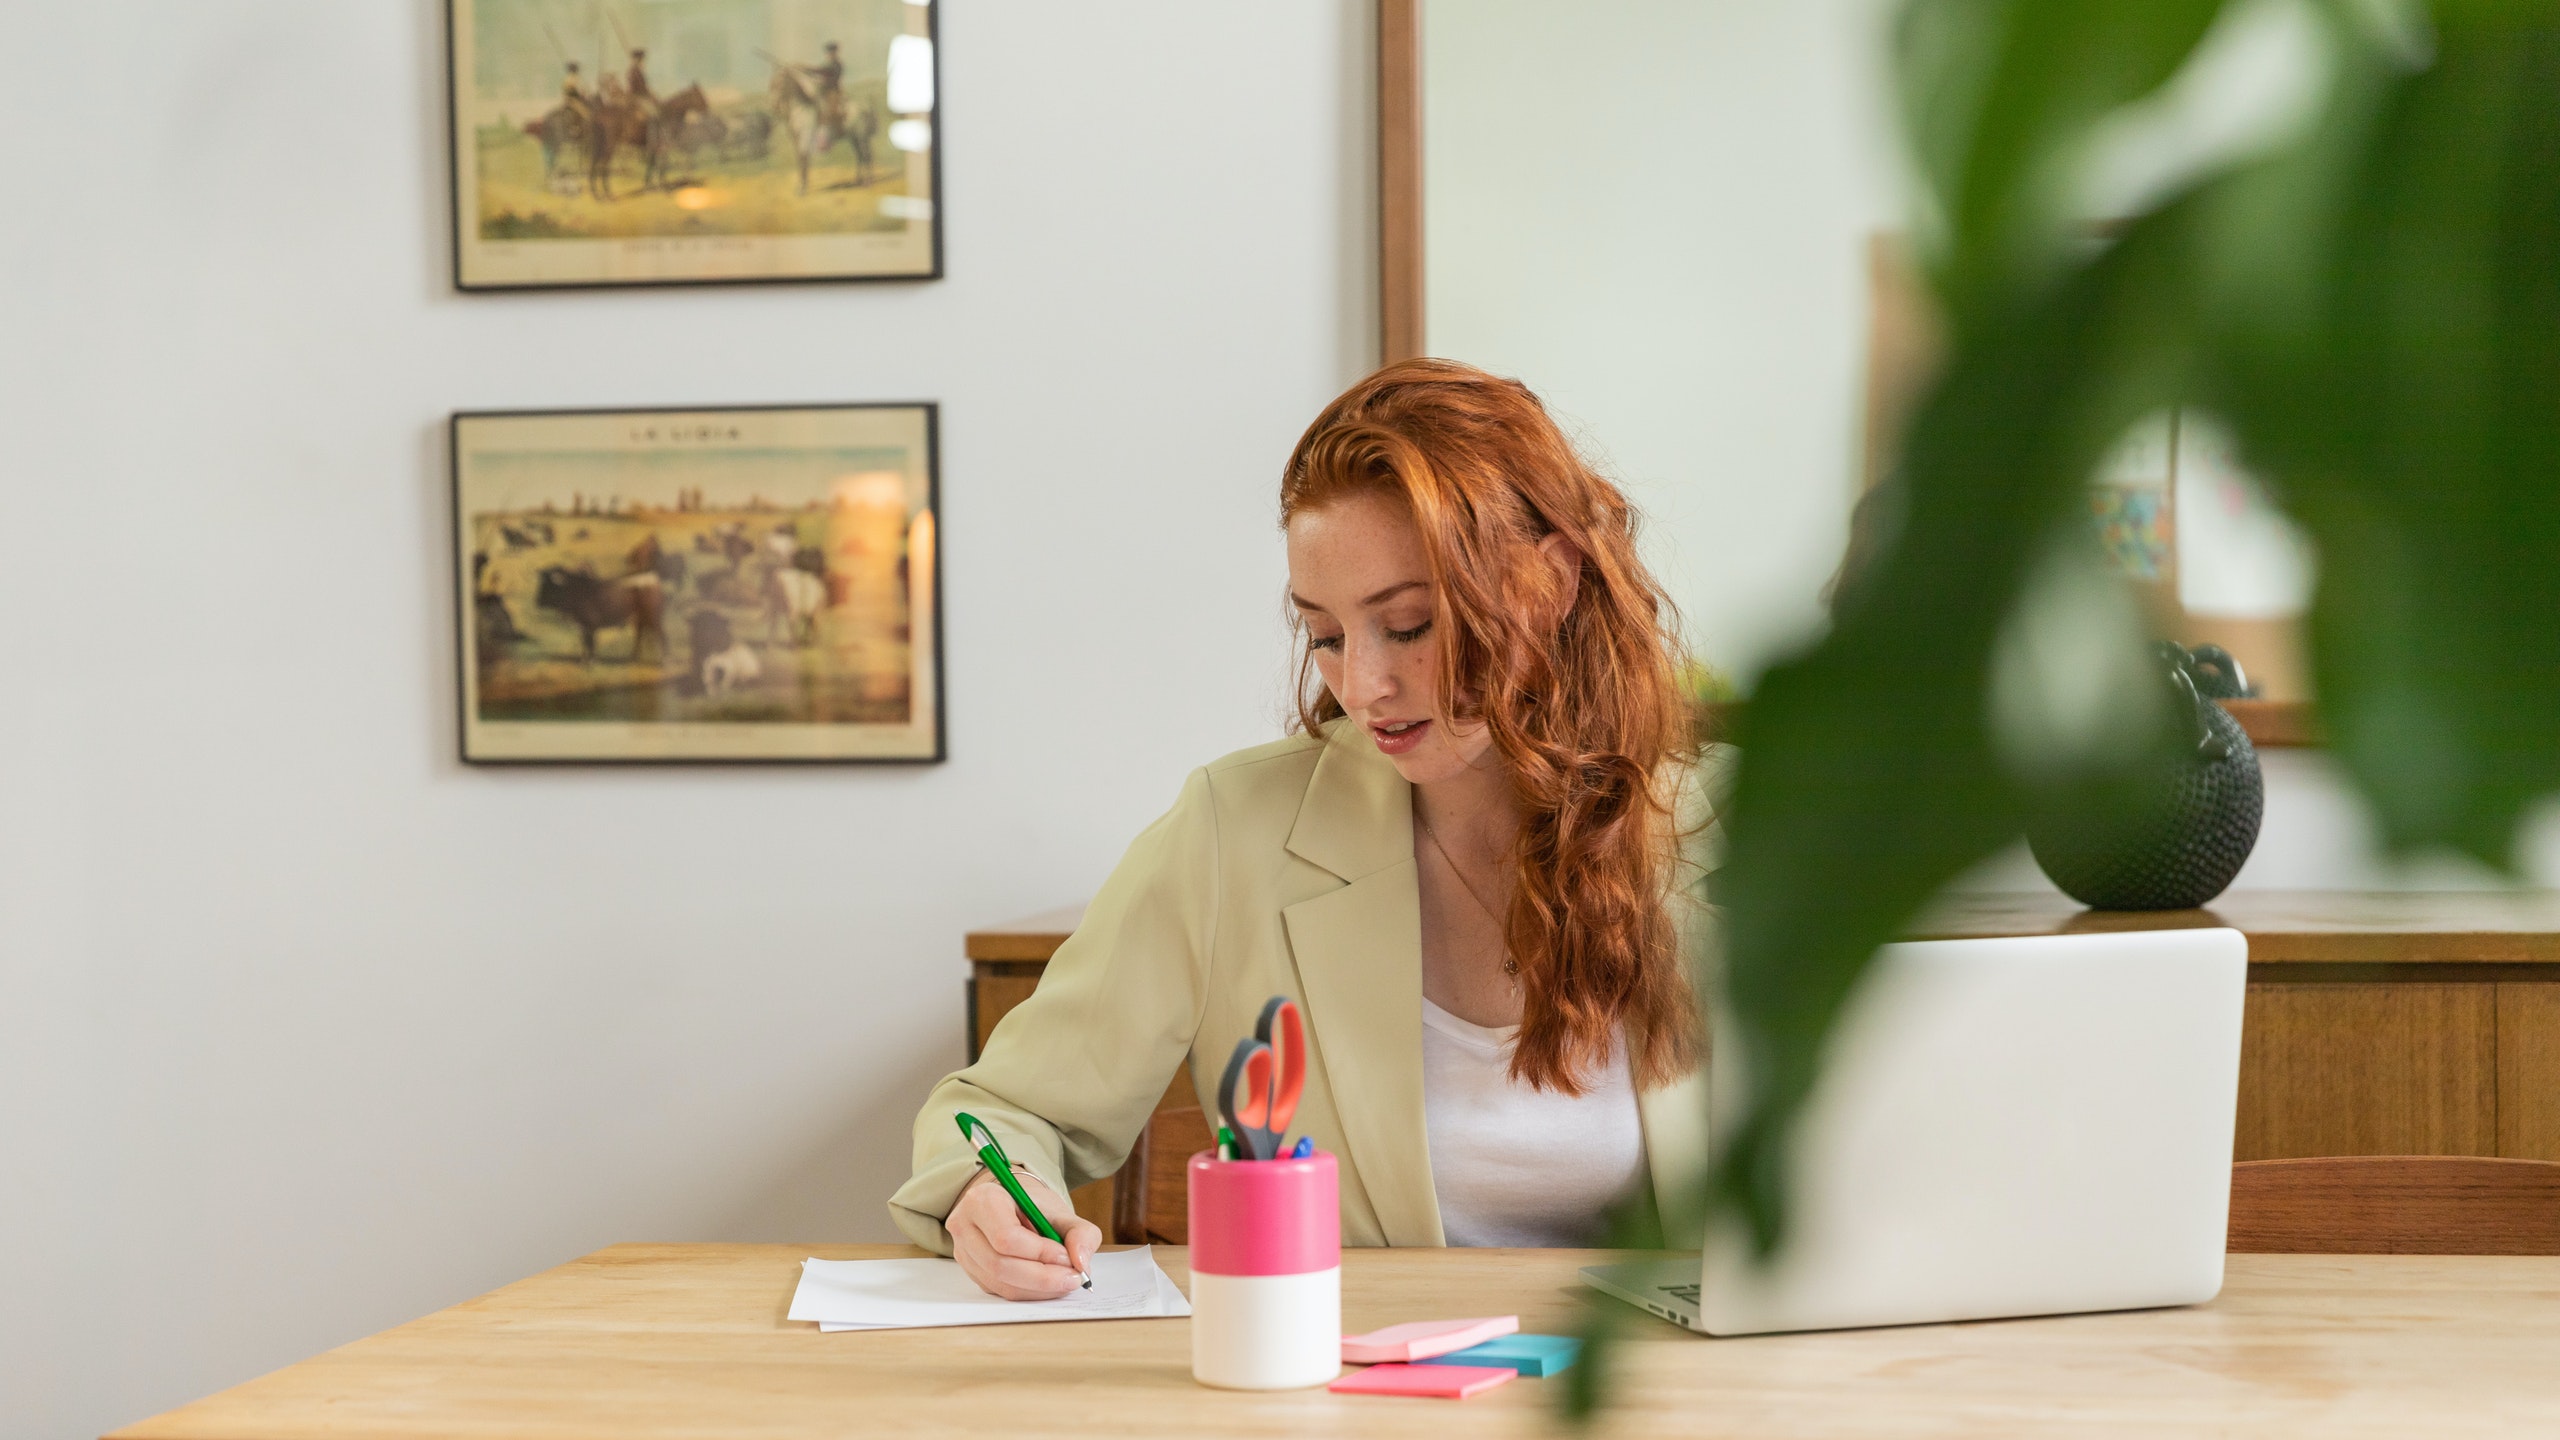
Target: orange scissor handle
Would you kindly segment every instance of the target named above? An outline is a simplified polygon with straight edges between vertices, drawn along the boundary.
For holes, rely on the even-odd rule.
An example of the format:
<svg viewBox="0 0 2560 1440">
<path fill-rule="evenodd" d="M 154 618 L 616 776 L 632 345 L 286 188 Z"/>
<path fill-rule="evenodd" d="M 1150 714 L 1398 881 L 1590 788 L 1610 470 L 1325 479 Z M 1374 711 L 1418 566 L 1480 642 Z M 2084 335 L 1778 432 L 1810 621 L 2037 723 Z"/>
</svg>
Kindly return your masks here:
<svg viewBox="0 0 2560 1440">
<path fill-rule="evenodd" d="M 1260 1077 L 1255 1088 L 1260 1092 L 1267 1083 L 1269 1100 L 1267 1130 L 1282 1132 L 1290 1125 L 1303 1092 L 1306 1070 L 1306 1046 L 1302 1013 L 1293 1002 L 1284 997 L 1273 997 L 1265 1006 L 1257 1024 L 1257 1037 L 1267 1047 L 1277 1074 Z"/>
<path fill-rule="evenodd" d="M 1246 1128 L 1259 1131 L 1273 1128 L 1269 1123 L 1272 1106 L 1272 1056 L 1269 1048 L 1258 1046 L 1247 1053 L 1244 1079 L 1236 1105 L 1236 1119 Z"/>
<path fill-rule="evenodd" d="M 1258 1019 L 1255 1037 L 1240 1039 L 1220 1082 L 1219 1110 L 1233 1132 L 1243 1158 L 1266 1160 L 1279 1158 L 1285 1131 L 1292 1120 L 1303 1092 L 1306 1069 L 1306 1047 L 1303 1017 L 1297 1007 L 1285 997 L 1276 996 L 1266 1003 Z"/>
</svg>

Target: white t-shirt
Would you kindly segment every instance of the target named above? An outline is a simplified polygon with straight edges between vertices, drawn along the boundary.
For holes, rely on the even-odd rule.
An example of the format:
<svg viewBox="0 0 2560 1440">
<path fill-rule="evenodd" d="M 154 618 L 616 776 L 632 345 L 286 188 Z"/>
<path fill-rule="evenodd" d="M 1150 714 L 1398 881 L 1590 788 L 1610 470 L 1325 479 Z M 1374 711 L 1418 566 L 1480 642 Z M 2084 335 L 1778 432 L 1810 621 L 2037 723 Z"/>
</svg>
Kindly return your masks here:
<svg viewBox="0 0 2560 1440">
<path fill-rule="evenodd" d="M 1517 1027 L 1485 1028 L 1456 1017 L 1424 998 L 1422 1041 L 1426 1127 L 1434 1183 L 1446 1241 L 1450 1246 L 1573 1247 L 1599 1243 L 1608 1207 L 1643 1181 L 1647 1165 L 1635 1094 L 1623 1045 L 1614 1049 L 1608 1066 L 1579 1097 L 1534 1089 L 1507 1077 Z"/>
</svg>

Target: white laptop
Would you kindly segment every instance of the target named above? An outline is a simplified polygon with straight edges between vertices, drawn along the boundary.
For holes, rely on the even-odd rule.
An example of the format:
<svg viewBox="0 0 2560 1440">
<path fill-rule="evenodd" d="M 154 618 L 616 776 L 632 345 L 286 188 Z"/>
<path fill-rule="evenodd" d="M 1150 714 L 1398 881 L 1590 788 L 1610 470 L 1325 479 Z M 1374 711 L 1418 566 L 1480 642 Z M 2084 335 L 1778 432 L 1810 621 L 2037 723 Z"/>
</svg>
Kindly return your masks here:
<svg viewBox="0 0 2560 1440">
<path fill-rule="evenodd" d="M 1724 1222 L 1709 1233 L 1703 1257 L 1586 1268 L 1589 1283 L 1695 1331 L 1735 1335 L 2186 1305 L 2212 1299 L 2222 1286 L 2247 950 L 2235 929 L 2190 930 L 1908 943 L 1886 947 L 1852 999 L 1795 1143 L 1791 1242 L 1770 1270 L 1756 1269 L 1739 1225 Z M 1716 1124 L 1736 1115 L 1742 1079 L 1734 1048 L 1720 1033 L 1709 1077 Z"/>
</svg>

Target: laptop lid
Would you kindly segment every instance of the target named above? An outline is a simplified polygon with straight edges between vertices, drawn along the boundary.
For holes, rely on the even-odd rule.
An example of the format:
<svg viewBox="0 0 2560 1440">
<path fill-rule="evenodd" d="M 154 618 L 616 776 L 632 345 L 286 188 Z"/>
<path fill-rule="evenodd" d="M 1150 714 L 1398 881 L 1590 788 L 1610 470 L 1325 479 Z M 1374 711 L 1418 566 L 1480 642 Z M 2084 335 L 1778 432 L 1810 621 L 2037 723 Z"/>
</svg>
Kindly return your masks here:
<svg viewBox="0 0 2560 1440">
<path fill-rule="evenodd" d="M 1719 1336 L 2189 1304 L 2211 1299 L 2221 1287 L 2233 1145 L 2247 942 L 2233 929 L 2188 930 L 1904 943 L 1886 947 L 1846 1010 L 1793 1152 L 1793 1241 L 1772 1270 L 1753 1265 L 1739 1227 L 1723 1221 L 1706 1237 L 1700 1328 Z M 1720 1029 L 1710 1076 L 1717 1123 L 1730 1123 L 1744 1084 L 1736 1043 Z"/>
</svg>

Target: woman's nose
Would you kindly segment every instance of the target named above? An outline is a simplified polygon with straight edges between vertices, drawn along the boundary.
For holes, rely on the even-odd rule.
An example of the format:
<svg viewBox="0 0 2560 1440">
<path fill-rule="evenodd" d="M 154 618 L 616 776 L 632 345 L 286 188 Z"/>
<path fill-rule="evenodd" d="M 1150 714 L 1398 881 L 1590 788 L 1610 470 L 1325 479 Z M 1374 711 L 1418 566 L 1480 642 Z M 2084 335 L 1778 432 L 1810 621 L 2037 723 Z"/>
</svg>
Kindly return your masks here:
<svg viewBox="0 0 2560 1440">
<path fill-rule="evenodd" d="M 1365 709 L 1391 696 L 1396 688 L 1391 667 L 1379 647 L 1365 643 L 1355 638 L 1347 638 L 1344 646 L 1342 690 L 1337 698 L 1346 710 L 1357 711 Z"/>
</svg>

